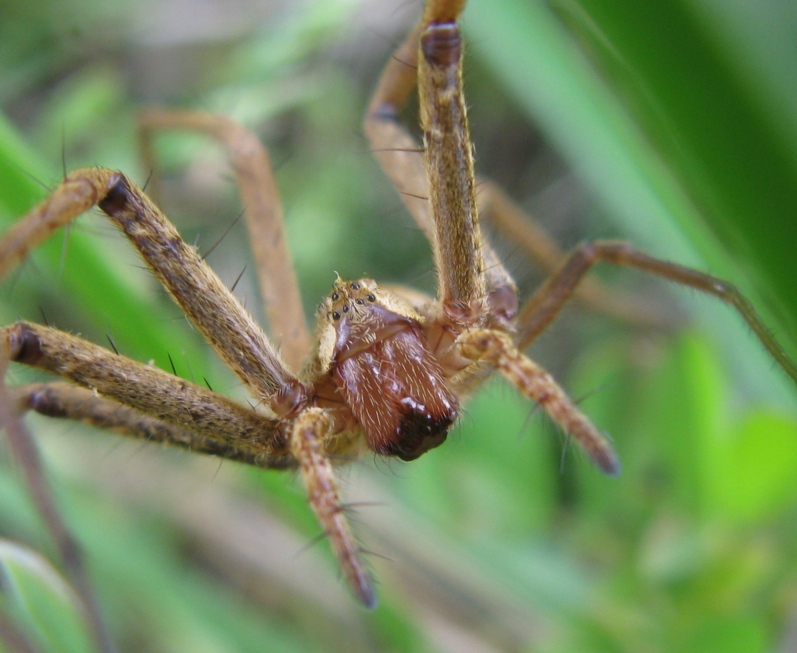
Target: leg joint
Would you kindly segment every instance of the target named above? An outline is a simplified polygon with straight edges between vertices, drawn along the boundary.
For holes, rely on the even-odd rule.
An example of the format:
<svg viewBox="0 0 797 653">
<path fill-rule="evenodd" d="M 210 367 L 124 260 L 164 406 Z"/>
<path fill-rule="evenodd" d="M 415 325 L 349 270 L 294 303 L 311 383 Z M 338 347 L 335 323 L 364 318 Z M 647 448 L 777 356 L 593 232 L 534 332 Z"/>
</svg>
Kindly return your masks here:
<svg viewBox="0 0 797 653">
<path fill-rule="evenodd" d="M 27 322 L 21 321 L 4 328 L 8 359 L 17 362 L 32 366 L 38 366 L 45 356 L 41 346 L 41 341 L 36 331 L 34 326 Z"/>
<path fill-rule="evenodd" d="M 98 203 L 98 207 L 103 211 L 110 216 L 114 216 L 124 212 L 131 202 L 133 197 L 129 184 L 123 174 L 119 173 L 109 180 L 106 194 Z"/>
</svg>

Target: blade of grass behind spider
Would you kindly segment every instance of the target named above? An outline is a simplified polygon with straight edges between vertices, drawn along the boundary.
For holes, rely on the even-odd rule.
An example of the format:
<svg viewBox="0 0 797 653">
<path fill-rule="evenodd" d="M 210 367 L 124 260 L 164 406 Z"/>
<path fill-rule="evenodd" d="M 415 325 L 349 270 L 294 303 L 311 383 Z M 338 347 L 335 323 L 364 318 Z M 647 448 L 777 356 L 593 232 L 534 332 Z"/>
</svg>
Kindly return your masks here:
<svg viewBox="0 0 797 653">
<path fill-rule="evenodd" d="M 580 4 L 588 20 L 574 25 L 577 36 L 581 36 L 608 86 L 614 90 L 636 122 L 699 209 L 698 218 L 707 224 L 729 250 L 743 254 L 746 271 L 756 275 L 766 298 L 780 303 L 792 315 L 791 327 L 797 314 L 794 280 L 797 276 L 797 260 L 792 254 L 795 234 L 794 217 L 797 206 L 797 102 L 793 92 L 794 73 L 787 70 L 797 59 L 793 38 L 797 25 L 793 12 L 751 2 L 736 2 L 733 8 L 706 1 L 680 2 L 644 6 L 629 2 L 607 3 L 583 0 Z M 686 216 L 673 214 L 681 221 Z"/>
<path fill-rule="evenodd" d="M 711 140 L 676 141 L 685 150 L 678 159 L 657 148 L 655 140 L 645 137 L 646 125 L 617 99 L 617 90 L 598 75 L 549 8 L 520 0 L 502 0 L 501 5 L 473 3 L 466 16 L 472 51 L 483 60 L 590 187 L 601 206 L 639 246 L 653 254 L 733 279 L 760 309 L 767 305 L 758 298 L 776 296 L 780 307 L 796 316 L 795 293 L 786 293 L 782 273 L 777 270 L 781 256 L 765 253 L 757 255 L 756 261 L 772 258 L 769 266 L 758 268 L 752 259 L 745 259 L 742 251 L 725 251 L 699 216 L 708 210 L 722 219 L 755 222 L 761 214 L 753 200 L 769 192 L 771 188 L 747 184 L 747 203 L 725 212 L 708 202 L 724 195 L 730 186 L 742 186 L 738 178 L 694 174 L 693 160 L 707 160 Z M 681 292 L 677 296 L 695 307 L 725 351 L 734 352 L 731 363 L 749 391 L 791 402 L 794 394 L 786 379 L 772 373 L 772 363 L 744 325 L 714 300 Z M 679 22 L 649 21 L 649 29 L 666 31 L 677 42 L 690 36 L 678 32 Z M 670 119 L 664 96 L 655 105 L 663 125 L 688 115 L 688 108 L 681 107 Z M 774 176 L 782 190 L 780 215 L 783 216 L 791 196 L 783 171 Z M 603 52 L 613 52 L 624 44 L 610 41 L 603 43 Z M 791 243 L 788 224 L 775 238 Z M 772 162 L 784 160 L 776 143 L 772 152 Z M 644 77 L 637 88 L 645 90 L 656 82 Z M 577 5 L 568 5 L 572 14 L 584 19 Z M 767 153 L 756 152 L 755 161 L 767 161 Z M 784 339 L 790 333 L 782 326 L 775 331 Z M 640 49 L 646 40 L 636 34 L 634 42 Z M 766 320 L 776 327 L 785 321 L 775 322 L 770 312 Z M 745 276 L 750 271 L 763 292 Z M 793 338 L 783 344 L 794 353 Z M 692 127 L 688 134 L 699 135 L 699 127 Z M 748 137 L 744 143 L 763 145 Z M 699 92 L 700 81 L 690 91 Z M 681 70 L 675 76 L 691 75 Z M 758 229 L 762 238 L 768 229 Z M 700 76 L 715 74 L 709 69 Z M 687 71 L 688 59 L 681 63 Z"/>
</svg>

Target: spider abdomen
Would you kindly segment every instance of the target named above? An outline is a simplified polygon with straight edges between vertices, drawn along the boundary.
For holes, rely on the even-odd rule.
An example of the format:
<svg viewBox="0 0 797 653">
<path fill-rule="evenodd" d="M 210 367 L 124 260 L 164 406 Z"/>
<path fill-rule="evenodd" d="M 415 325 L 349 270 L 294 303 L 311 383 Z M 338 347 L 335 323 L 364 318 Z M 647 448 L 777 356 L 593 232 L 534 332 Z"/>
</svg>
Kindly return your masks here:
<svg viewBox="0 0 797 653">
<path fill-rule="evenodd" d="M 374 343 L 372 347 L 343 360 L 336 367 L 334 377 L 341 387 L 350 409 L 363 428 L 370 449 L 381 455 L 397 456 L 404 460 L 412 460 L 443 442 L 458 412 L 458 404 L 443 383 L 440 370 L 421 341 L 410 331 L 404 331 L 383 341 Z"/>
<path fill-rule="evenodd" d="M 420 323 L 408 317 L 391 313 L 383 308 L 374 306 L 375 319 L 341 325 L 332 372 L 332 377 L 342 392 L 350 410 L 363 429 L 369 448 L 380 455 L 395 456 L 407 461 L 412 460 L 445 441 L 449 428 L 458 415 L 458 402 L 445 383 L 441 367 L 428 349 Z"/>
</svg>

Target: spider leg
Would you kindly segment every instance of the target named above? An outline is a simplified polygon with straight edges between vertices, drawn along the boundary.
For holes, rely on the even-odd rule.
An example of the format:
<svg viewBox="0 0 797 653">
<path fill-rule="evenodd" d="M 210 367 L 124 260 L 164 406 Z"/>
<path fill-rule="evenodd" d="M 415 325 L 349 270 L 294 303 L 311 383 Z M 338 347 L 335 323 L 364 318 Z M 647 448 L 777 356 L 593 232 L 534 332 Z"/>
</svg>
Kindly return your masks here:
<svg viewBox="0 0 797 653">
<path fill-rule="evenodd" d="M 23 322 L 0 328 L 0 353 L 3 361 L 14 361 L 54 373 L 96 393 L 183 431 L 188 431 L 223 448 L 229 448 L 256 459 L 260 456 L 281 460 L 290 456 L 286 441 L 276 428 L 277 420 L 240 405 L 230 399 L 153 367 L 134 361 L 54 328 Z M 78 413 L 92 410 L 85 406 L 77 409 Z M 99 403 L 94 409 L 95 413 L 103 406 Z M 179 441 L 171 440 L 175 444 L 187 446 Z"/>
<path fill-rule="evenodd" d="M 462 354 L 474 362 L 487 362 L 499 370 L 505 378 L 527 397 L 537 402 L 563 431 L 573 437 L 594 463 L 607 474 L 615 475 L 620 472 L 620 462 L 610 442 L 577 407 L 546 370 L 518 351 L 510 336 L 498 331 L 486 329 L 475 329 L 463 333 L 457 341 Z"/>
<path fill-rule="evenodd" d="M 370 609 L 376 606 L 376 596 L 372 580 L 361 558 L 360 549 L 355 543 L 345 515 L 345 509 L 339 498 L 333 467 L 324 449 L 324 442 L 331 430 L 331 420 L 324 410 L 317 408 L 308 408 L 300 413 L 294 423 L 291 438 L 291 450 L 298 463 L 311 506 L 329 539 L 348 583 L 364 606 Z"/>
<path fill-rule="evenodd" d="M 520 348 L 524 349 L 553 321 L 592 267 L 600 262 L 637 269 L 714 296 L 735 309 L 752 330 L 776 362 L 793 380 L 797 383 L 797 366 L 774 337 L 750 302 L 731 283 L 702 272 L 646 255 L 627 243 L 618 241 L 596 241 L 580 245 L 574 249 L 562 263 L 559 268 L 531 298 L 522 309 L 518 322 Z"/>
<path fill-rule="evenodd" d="M 429 200 L 435 225 L 436 261 L 439 279 L 438 295 L 445 309 L 457 311 L 459 320 L 478 322 L 485 310 L 482 304 L 486 291 L 481 236 L 476 207 L 473 157 L 462 89 L 462 44 L 458 25 L 454 22 L 464 3 L 431 2 L 427 4 L 423 17 L 425 27 L 420 35 L 420 53 L 418 59 L 418 85 L 421 127 L 424 133 L 424 154 L 430 189 Z"/>
<path fill-rule="evenodd" d="M 22 412 L 30 410 L 49 417 L 70 419 L 125 436 L 172 445 L 196 453 L 202 453 L 262 468 L 282 469 L 295 467 L 296 461 L 290 456 L 279 457 L 241 447 L 239 442 L 231 443 L 218 438 L 200 437 L 193 432 L 158 419 L 110 399 L 98 396 L 94 391 L 67 383 L 54 381 L 46 383 L 37 383 L 14 387 L 9 390 L 18 410 Z"/>
<path fill-rule="evenodd" d="M 478 183 L 477 198 L 480 218 L 505 235 L 532 260 L 538 262 L 547 273 L 553 273 L 565 258 L 566 253 L 541 225 L 519 207 L 500 186 L 489 180 L 480 179 Z M 615 290 L 594 279 L 587 278 L 575 289 L 574 297 L 590 308 L 630 324 L 645 328 L 672 329 L 680 322 L 671 310 L 665 310 L 641 297 Z"/>
<path fill-rule="evenodd" d="M 154 133 L 159 130 L 187 130 L 206 134 L 221 144 L 228 154 L 240 192 L 251 245 L 257 269 L 260 289 L 271 334 L 279 344 L 281 354 L 290 369 L 298 370 L 302 359 L 312 349 L 298 284 L 285 237 L 283 213 L 275 180 L 267 151 L 255 134 L 226 117 L 195 112 L 151 110 L 142 114 L 139 119 L 142 148 L 146 163 L 152 166 L 153 159 L 151 143 Z"/>
<path fill-rule="evenodd" d="M 369 142 L 373 154 L 396 189 L 408 210 L 430 243 L 434 244 L 434 229 L 428 205 L 428 182 L 422 158 L 423 150 L 399 120 L 398 114 L 417 87 L 417 48 L 421 25 L 419 24 L 395 52 L 383 70 L 365 115 L 363 130 Z"/>
<path fill-rule="evenodd" d="M 199 330 L 242 381 L 261 399 L 268 403 L 278 414 L 290 412 L 304 399 L 304 387 L 288 369 L 258 325 L 194 249 L 183 241 L 176 230 L 140 189 L 121 173 L 101 168 L 88 168 L 71 172 L 57 188 L 9 231 L 0 242 L 0 276 L 57 228 L 66 224 L 92 206 L 99 206 L 127 236 L 139 251 L 145 261 Z"/>
<path fill-rule="evenodd" d="M 374 154 L 415 220 L 433 247 L 439 278 L 439 296 L 446 306 L 460 310 L 474 303 L 465 313 L 475 312 L 474 319 L 481 316 L 480 302 L 486 293 L 497 298 L 494 308 L 508 320 L 514 316 L 514 302 L 506 300 L 515 296 L 515 285 L 489 244 L 481 237 L 475 207 L 472 157 L 461 85 L 461 71 L 459 34 L 454 21 L 464 3 L 444 1 L 428 3 L 424 17 L 416 28 L 397 50 L 383 71 L 366 113 L 364 129 Z M 422 149 L 398 119 L 398 114 L 415 88 L 419 88 L 425 145 Z M 419 49 L 420 41 L 427 44 Z"/>
</svg>

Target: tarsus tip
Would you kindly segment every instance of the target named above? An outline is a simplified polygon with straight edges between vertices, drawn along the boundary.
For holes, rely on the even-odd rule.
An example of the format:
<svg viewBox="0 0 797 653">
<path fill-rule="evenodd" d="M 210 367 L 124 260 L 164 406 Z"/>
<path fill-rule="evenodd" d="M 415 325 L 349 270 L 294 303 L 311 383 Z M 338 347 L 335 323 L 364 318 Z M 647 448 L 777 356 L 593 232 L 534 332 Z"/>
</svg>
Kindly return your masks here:
<svg viewBox="0 0 797 653">
<path fill-rule="evenodd" d="M 615 477 L 620 475 L 622 471 L 622 465 L 619 458 L 615 452 L 611 449 L 606 451 L 601 452 L 593 458 L 593 462 L 600 468 L 602 472 L 609 476 Z"/>
<path fill-rule="evenodd" d="M 356 588 L 357 597 L 360 603 L 368 610 L 374 610 L 378 604 L 378 598 L 372 583 L 369 582 Z"/>
</svg>

